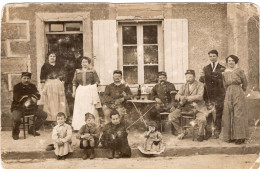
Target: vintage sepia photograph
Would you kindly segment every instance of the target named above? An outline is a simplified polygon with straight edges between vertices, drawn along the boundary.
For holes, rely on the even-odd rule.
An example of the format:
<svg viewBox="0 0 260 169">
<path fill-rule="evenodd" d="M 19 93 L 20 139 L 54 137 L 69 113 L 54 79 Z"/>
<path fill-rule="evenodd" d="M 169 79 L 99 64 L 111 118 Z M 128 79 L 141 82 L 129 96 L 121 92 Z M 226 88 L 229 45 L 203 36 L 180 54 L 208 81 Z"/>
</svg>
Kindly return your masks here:
<svg viewBox="0 0 260 169">
<path fill-rule="evenodd" d="M 25 2 L 23 3 L 6 3 L 1 10 L 1 168 L 6 169 L 81 169 L 85 168 L 98 169 L 237 169 L 260 169 L 260 37 L 259 29 L 260 7 L 253 3 L 242 2 L 196 3 L 144 2 L 140 3 L 70 2 Z"/>
</svg>

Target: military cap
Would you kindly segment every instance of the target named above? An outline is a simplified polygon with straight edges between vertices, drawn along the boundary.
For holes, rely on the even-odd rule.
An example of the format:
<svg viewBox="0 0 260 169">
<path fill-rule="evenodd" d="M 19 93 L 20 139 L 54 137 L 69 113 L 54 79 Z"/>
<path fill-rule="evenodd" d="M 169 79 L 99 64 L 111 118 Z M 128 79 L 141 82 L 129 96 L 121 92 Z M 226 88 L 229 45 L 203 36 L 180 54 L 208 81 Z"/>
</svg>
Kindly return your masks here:
<svg viewBox="0 0 260 169">
<path fill-rule="evenodd" d="M 167 76 L 166 72 L 162 71 L 160 71 L 159 73 L 158 71 L 158 76 L 164 75 L 163 76 L 167 77 Z"/>
<path fill-rule="evenodd" d="M 31 73 L 27 72 L 22 72 L 22 73 L 21 77 L 26 76 L 30 78 L 31 78 Z"/>
<path fill-rule="evenodd" d="M 122 76 L 122 71 L 120 70 L 116 70 L 113 72 L 113 76 L 115 74 L 121 74 Z"/>
<path fill-rule="evenodd" d="M 185 74 L 185 75 L 188 74 L 193 74 L 195 77 L 195 71 L 191 69 L 188 69 Z"/>
</svg>

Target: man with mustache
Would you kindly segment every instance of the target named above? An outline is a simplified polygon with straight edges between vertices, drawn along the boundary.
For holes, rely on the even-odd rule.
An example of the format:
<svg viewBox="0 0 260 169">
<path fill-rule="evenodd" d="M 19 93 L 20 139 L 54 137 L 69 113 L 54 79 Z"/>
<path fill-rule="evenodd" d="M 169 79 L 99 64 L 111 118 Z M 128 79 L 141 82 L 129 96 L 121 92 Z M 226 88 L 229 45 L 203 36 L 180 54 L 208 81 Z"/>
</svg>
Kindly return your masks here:
<svg viewBox="0 0 260 169">
<path fill-rule="evenodd" d="M 151 111 L 150 114 L 150 119 L 157 122 L 158 124 L 158 126 L 161 122 L 160 113 L 163 112 L 170 112 L 170 110 L 173 106 L 174 107 L 175 102 L 174 97 L 177 92 L 175 88 L 174 84 L 167 81 L 167 76 L 166 72 L 162 71 L 160 72 L 158 72 L 158 84 L 157 84 L 152 88 L 151 95 L 151 100 L 155 100 L 156 102 L 156 109 Z"/>
<path fill-rule="evenodd" d="M 175 110 L 171 112 L 168 117 L 170 122 L 171 122 L 178 134 L 177 138 L 182 140 L 187 133 L 187 131 L 182 129 L 180 124 L 180 120 L 181 114 L 183 114 L 196 115 L 196 119 L 195 121 L 198 125 L 199 130 L 198 133 L 197 141 L 201 141 L 200 142 L 204 140 L 204 132 L 206 125 L 206 117 L 208 112 L 204 110 L 206 110 L 205 103 L 203 99 L 204 90 L 204 86 L 202 83 L 195 80 L 195 71 L 193 70 L 187 70 L 185 74 L 186 79 L 186 83 L 182 85 L 175 97 L 176 100 L 179 101 L 179 105 Z"/>
<path fill-rule="evenodd" d="M 21 119 L 23 114 L 25 115 L 29 115 L 34 113 L 35 112 L 36 119 L 35 124 L 35 130 L 39 130 L 44 121 L 47 117 L 47 113 L 39 109 L 38 110 L 37 102 L 40 98 L 40 95 L 35 85 L 31 83 L 30 84 L 31 77 L 31 73 L 27 72 L 22 72 L 21 78 L 21 82 L 19 83 L 14 86 L 13 95 L 13 101 L 11 107 L 13 122 L 12 136 L 14 140 L 18 140 L 19 138 L 19 134 L 20 132 L 19 127 L 21 123 Z M 30 134 L 34 134 L 33 127 L 30 127 L 28 133 Z M 41 135 L 39 133 L 35 131 L 35 135 L 37 136 Z"/>
<path fill-rule="evenodd" d="M 113 73 L 113 77 L 114 83 L 109 84 L 111 85 L 106 86 L 102 101 L 103 105 L 102 109 L 103 109 L 105 121 L 106 124 L 110 122 L 110 114 L 112 109 L 116 109 L 119 113 L 121 118 L 126 113 L 125 104 L 126 106 L 126 101 L 131 99 L 132 95 L 132 93 L 129 87 L 121 82 L 122 78 L 122 71 L 118 70 L 115 70 Z"/>
</svg>

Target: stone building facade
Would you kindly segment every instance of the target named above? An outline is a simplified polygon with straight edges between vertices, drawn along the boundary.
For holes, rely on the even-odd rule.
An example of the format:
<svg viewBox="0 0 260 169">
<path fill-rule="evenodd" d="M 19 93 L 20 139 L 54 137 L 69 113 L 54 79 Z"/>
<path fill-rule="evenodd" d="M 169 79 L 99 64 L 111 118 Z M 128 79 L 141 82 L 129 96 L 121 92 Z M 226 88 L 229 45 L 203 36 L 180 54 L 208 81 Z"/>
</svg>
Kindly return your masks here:
<svg viewBox="0 0 260 169">
<path fill-rule="evenodd" d="M 153 74 L 162 70 L 168 72 L 168 80 L 176 84 L 177 88 L 185 81 L 183 73 L 187 69 L 194 69 L 198 75 L 200 69 L 208 63 L 208 51 L 212 49 L 218 50 L 220 63 L 225 64 L 225 58 L 230 54 L 236 54 L 240 59 L 240 67 L 245 70 L 251 88 L 259 89 L 259 17 L 258 8 L 252 4 L 246 3 L 159 3 L 133 4 L 82 3 L 30 3 L 26 4 L 8 4 L 2 9 L 1 36 L 1 110 L 2 126 L 10 126 L 10 107 L 12 100 L 12 88 L 20 79 L 20 72 L 28 70 L 33 73 L 31 81 L 39 86 L 40 82 L 39 78 L 41 65 L 45 62 L 46 53 L 56 47 L 62 47 L 59 52 L 64 51 L 64 45 L 72 53 L 91 57 L 93 66 L 97 71 L 101 80 L 101 88 L 112 82 L 112 71 L 120 68 L 124 73 L 124 80 L 130 84 L 132 90 L 135 91 L 138 84 L 146 84 L 151 87 L 155 83 Z M 76 43 L 73 39 L 82 39 Z M 74 44 L 73 48 L 68 44 Z M 67 53 L 62 55 L 66 57 Z"/>
</svg>

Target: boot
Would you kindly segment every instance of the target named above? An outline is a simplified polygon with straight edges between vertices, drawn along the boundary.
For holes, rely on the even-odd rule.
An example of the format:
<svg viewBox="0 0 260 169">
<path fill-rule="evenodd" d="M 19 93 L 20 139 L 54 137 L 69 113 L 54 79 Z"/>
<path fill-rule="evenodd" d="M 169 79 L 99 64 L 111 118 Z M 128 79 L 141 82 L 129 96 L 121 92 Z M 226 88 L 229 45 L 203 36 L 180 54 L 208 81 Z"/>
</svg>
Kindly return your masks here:
<svg viewBox="0 0 260 169">
<path fill-rule="evenodd" d="M 114 157 L 116 158 L 120 158 L 120 152 L 116 150 L 115 149 Z"/>
<path fill-rule="evenodd" d="M 212 132 L 206 131 L 206 133 L 204 137 L 204 140 L 208 140 L 212 135 Z"/>
<path fill-rule="evenodd" d="M 19 132 L 20 134 L 19 125 L 21 124 L 15 124 L 12 130 L 12 136 L 14 140 L 18 140 L 19 138 Z"/>
<path fill-rule="evenodd" d="M 84 150 L 84 154 L 82 158 L 84 160 L 86 160 L 88 157 L 88 153 L 87 149 Z"/>
<path fill-rule="evenodd" d="M 204 136 L 202 135 L 198 135 L 197 140 L 197 141 L 202 142 L 204 140 Z"/>
<path fill-rule="evenodd" d="M 33 135 L 34 135 L 34 132 L 33 127 L 30 127 L 28 131 L 28 134 Z M 35 136 L 40 136 L 40 132 L 39 134 L 36 130 L 35 132 Z"/>
<path fill-rule="evenodd" d="M 95 157 L 95 152 L 94 148 L 91 148 L 90 153 L 90 159 L 94 159 Z"/>
<path fill-rule="evenodd" d="M 113 149 L 109 149 L 108 154 L 108 159 L 113 159 L 114 157 L 114 150 Z"/>
</svg>

